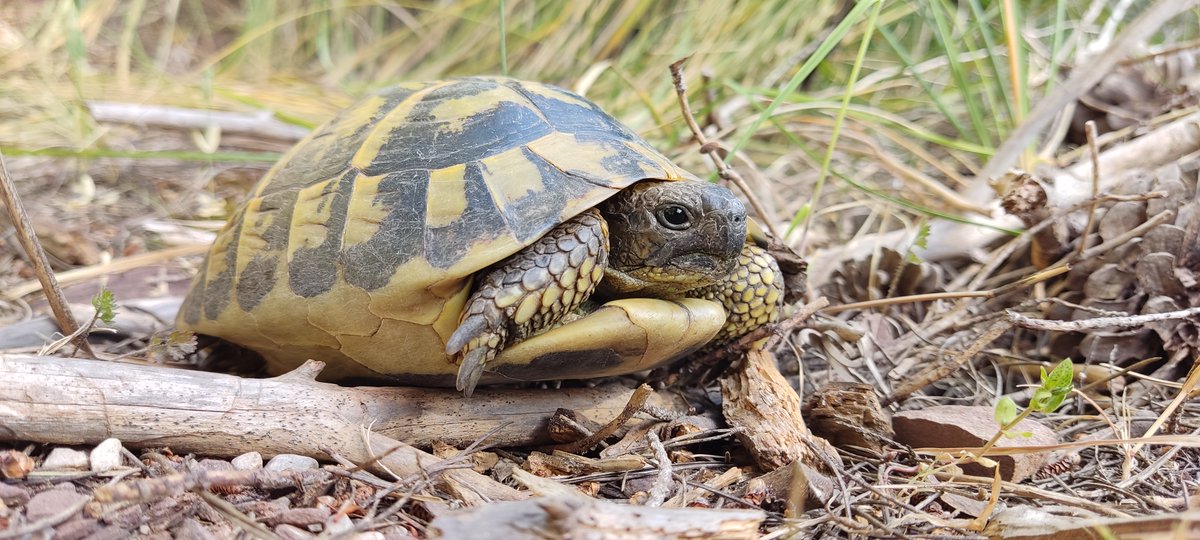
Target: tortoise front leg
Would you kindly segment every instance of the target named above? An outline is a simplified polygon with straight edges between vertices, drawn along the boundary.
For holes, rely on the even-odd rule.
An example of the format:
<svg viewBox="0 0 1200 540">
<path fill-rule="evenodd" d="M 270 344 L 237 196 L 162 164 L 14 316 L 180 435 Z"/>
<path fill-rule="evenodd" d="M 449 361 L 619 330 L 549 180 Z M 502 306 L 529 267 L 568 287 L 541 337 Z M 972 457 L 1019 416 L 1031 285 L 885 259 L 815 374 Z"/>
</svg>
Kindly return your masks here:
<svg viewBox="0 0 1200 540">
<path fill-rule="evenodd" d="M 712 301 L 722 305 L 726 314 L 724 325 L 709 343 L 706 354 L 697 355 L 692 362 L 685 366 L 677 384 L 689 385 L 709 382 L 727 370 L 734 359 L 726 355 L 711 355 L 715 350 L 731 343 L 743 336 L 778 320 L 781 314 L 783 302 L 783 276 L 775 259 L 763 249 L 748 241 L 743 247 L 735 269 L 722 280 L 713 285 L 689 291 L 688 296 Z"/>
<path fill-rule="evenodd" d="M 459 326 L 447 342 L 446 354 L 460 359 L 456 387 L 467 396 L 471 395 L 487 364 L 507 345 L 553 326 L 565 315 L 573 311 L 592 293 L 604 274 L 607 263 L 609 248 L 607 224 L 596 209 L 589 210 L 557 226 L 536 242 L 485 271 L 467 302 Z"/>
<path fill-rule="evenodd" d="M 688 296 L 719 302 L 727 313 L 726 323 L 712 342 L 718 344 L 727 343 L 762 326 L 777 321 L 780 315 L 783 299 L 783 276 L 774 258 L 763 249 L 748 241 L 743 248 L 736 267 L 727 277 L 715 284 L 689 292 Z"/>
</svg>

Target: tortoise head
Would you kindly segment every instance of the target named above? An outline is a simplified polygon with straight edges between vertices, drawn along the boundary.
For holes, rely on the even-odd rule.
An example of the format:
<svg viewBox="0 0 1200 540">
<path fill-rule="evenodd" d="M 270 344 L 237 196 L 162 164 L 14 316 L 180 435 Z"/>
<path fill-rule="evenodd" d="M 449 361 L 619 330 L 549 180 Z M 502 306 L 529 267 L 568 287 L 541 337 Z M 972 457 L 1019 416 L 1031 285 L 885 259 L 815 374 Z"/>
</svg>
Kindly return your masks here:
<svg viewBox="0 0 1200 540">
<path fill-rule="evenodd" d="M 732 271 L 745 242 L 747 231 L 745 206 L 726 187 L 698 181 L 643 181 L 628 187 L 599 206 L 608 223 L 611 248 L 608 271 L 600 286 L 602 296 L 611 297 L 645 296 L 667 298 L 681 296 L 687 291 L 715 283 Z"/>
</svg>

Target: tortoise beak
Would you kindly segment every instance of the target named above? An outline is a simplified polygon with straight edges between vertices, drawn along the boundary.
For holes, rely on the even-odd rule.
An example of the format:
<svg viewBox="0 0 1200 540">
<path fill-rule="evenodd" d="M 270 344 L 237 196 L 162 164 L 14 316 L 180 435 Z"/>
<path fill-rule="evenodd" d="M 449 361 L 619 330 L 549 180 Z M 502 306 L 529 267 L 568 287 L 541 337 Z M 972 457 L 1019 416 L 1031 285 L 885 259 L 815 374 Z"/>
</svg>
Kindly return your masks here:
<svg viewBox="0 0 1200 540">
<path fill-rule="evenodd" d="M 745 242 L 747 233 L 747 214 L 745 206 L 729 189 L 714 185 L 712 189 L 705 190 L 702 196 L 702 201 L 710 231 L 706 231 L 712 243 L 712 253 L 722 258 L 735 260 L 740 253 Z"/>
</svg>

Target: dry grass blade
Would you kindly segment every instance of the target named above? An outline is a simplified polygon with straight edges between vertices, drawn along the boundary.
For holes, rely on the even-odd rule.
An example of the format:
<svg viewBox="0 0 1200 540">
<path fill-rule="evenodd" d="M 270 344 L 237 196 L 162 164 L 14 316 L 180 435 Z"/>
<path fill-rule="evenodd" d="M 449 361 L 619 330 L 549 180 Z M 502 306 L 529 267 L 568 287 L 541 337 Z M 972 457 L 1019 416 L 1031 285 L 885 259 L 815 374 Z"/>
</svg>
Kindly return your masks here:
<svg viewBox="0 0 1200 540">
<path fill-rule="evenodd" d="M 137 268 L 161 263 L 182 257 L 204 254 L 210 246 L 203 244 L 190 244 L 166 248 L 150 252 L 119 258 L 102 264 L 69 270 L 54 275 L 56 282 L 61 285 L 69 285 L 106 275 L 124 272 Z M 40 281 L 30 281 L 17 284 L 11 288 L 0 293 L 0 299 L 13 300 L 45 289 Z"/>
</svg>

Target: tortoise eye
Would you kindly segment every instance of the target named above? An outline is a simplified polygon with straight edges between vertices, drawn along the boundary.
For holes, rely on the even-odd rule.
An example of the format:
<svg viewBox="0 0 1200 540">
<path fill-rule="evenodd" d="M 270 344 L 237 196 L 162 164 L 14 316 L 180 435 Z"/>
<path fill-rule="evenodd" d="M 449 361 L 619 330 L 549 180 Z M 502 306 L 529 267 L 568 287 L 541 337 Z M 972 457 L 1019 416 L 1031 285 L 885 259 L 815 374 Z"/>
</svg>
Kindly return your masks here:
<svg viewBox="0 0 1200 540">
<path fill-rule="evenodd" d="M 686 230 L 690 225 L 690 218 L 686 209 L 679 205 L 668 205 L 658 210 L 656 215 L 657 219 L 661 225 L 667 228 L 675 230 Z"/>
</svg>

